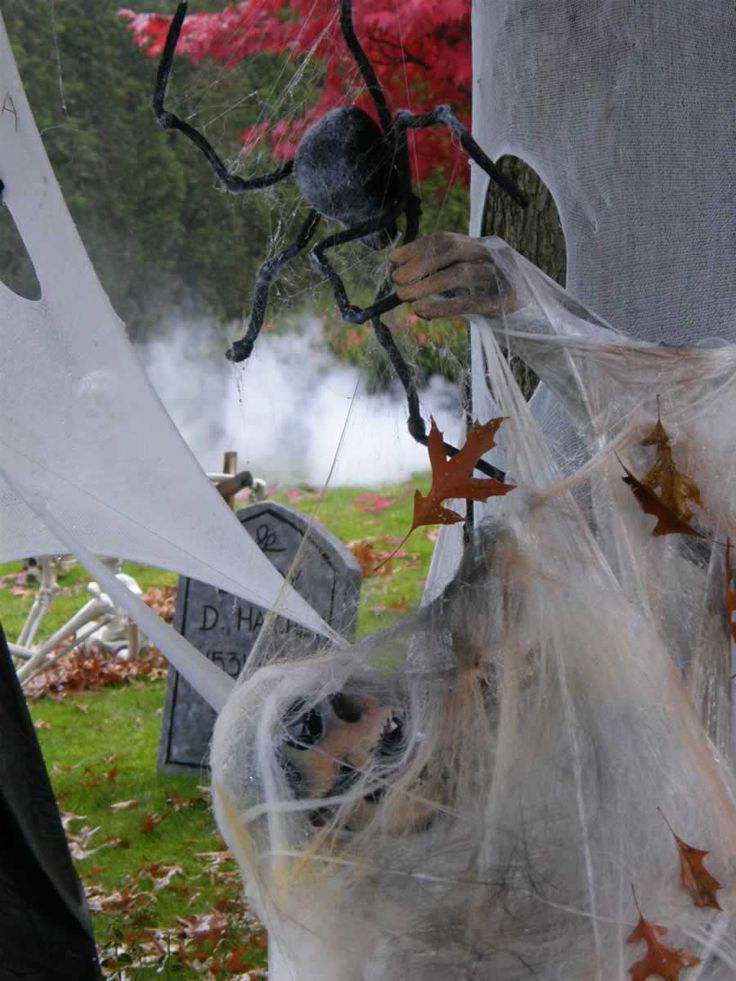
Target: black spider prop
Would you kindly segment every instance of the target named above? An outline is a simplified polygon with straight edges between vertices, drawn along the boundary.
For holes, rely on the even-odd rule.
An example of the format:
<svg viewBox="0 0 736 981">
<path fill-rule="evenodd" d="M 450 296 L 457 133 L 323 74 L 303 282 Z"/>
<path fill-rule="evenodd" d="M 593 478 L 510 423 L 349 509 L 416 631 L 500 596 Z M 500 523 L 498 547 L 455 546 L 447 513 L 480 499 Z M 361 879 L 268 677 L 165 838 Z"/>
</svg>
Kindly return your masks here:
<svg viewBox="0 0 736 981">
<path fill-rule="evenodd" d="M 330 111 L 307 130 L 297 148 L 294 159 L 271 173 L 247 179 L 231 173 L 207 139 L 192 126 L 164 108 L 164 100 L 176 47 L 188 6 L 181 1 L 170 25 L 157 76 L 152 106 L 161 129 L 182 132 L 201 150 L 225 190 L 235 194 L 266 188 L 292 175 L 310 209 L 294 243 L 268 258 L 258 270 L 247 333 L 228 350 L 227 357 L 238 363 L 250 357 L 264 320 L 270 285 L 281 270 L 309 245 L 323 217 L 337 221 L 343 229 L 318 241 L 308 254 L 312 267 L 330 282 L 342 319 L 355 324 L 371 321 L 377 341 L 388 357 L 406 393 L 409 410 L 408 428 L 413 437 L 426 445 L 427 436 L 414 379 L 381 315 L 401 304 L 387 278 L 369 307 L 351 305 L 342 279 L 326 257 L 327 250 L 357 240 L 374 249 L 384 248 L 398 237 L 398 220 L 404 216 L 403 243 L 411 242 L 418 235 L 421 212 L 420 200 L 413 190 L 406 134 L 408 130 L 443 124 L 451 130 L 469 156 L 522 207 L 527 203 L 523 194 L 496 167 L 449 107 L 443 104 L 424 114 L 401 109 L 392 114 L 374 71 L 354 31 L 351 0 L 338 0 L 341 31 L 375 106 L 378 123 L 357 106 L 341 106 Z M 478 468 L 497 477 L 496 469 L 481 462 Z M 446 444 L 448 454 L 457 450 Z"/>
</svg>

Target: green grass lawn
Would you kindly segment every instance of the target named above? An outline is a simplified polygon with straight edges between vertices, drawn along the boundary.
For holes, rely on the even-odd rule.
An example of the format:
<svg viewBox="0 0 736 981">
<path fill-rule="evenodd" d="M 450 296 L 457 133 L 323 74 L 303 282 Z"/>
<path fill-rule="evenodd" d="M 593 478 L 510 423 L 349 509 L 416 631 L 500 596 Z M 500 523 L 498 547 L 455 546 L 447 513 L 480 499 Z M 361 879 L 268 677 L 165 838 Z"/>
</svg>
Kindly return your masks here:
<svg viewBox="0 0 736 981">
<path fill-rule="evenodd" d="M 240 887 L 234 864 L 225 854 L 210 811 L 206 776 L 158 776 L 155 765 L 164 689 L 163 680 L 145 680 L 103 688 L 96 692 L 70 694 L 58 701 L 45 696 L 30 703 L 32 714 L 80 874 L 88 892 L 98 944 L 105 957 L 105 975 L 122 979 L 202 973 L 212 978 L 227 978 L 265 967 L 265 941 L 261 930 L 239 900 Z M 369 491 L 347 487 L 328 491 L 321 499 L 310 487 L 274 493 L 272 497 L 313 515 L 344 542 L 354 542 L 370 569 L 398 544 L 410 525 L 414 488 L 427 492 L 428 474 L 400 484 Z M 362 635 L 388 623 L 419 600 L 436 530 L 419 528 L 380 574 L 363 578 L 357 632 Z M 77 565 L 60 579 L 62 588 L 37 637 L 48 636 L 86 601 L 86 573 Z M 9 640 L 17 636 L 34 594 L 17 595 L 14 576 L 21 564 L 0 566 L 0 618 Z M 124 570 L 135 577 L 142 588 L 176 584 L 175 574 L 126 562 Z"/>
</svg>

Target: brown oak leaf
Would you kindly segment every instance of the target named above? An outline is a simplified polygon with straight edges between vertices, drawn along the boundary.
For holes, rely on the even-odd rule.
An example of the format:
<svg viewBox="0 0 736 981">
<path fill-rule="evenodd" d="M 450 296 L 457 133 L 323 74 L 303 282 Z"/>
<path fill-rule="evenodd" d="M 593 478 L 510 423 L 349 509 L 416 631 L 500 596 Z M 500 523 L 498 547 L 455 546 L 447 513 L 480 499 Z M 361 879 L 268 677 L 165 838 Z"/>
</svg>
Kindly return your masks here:
<svg viewBox="0 0 736 981">
<path fill-rule="evenodd" d="M 156 827 L 170 815 L 171 811 L 166 810 L 159 814 L 149 812 L 144 815 L 141 821 L 140 828 L 142 833 L 147 834 L 151 833 Z"/>
<path fill-rule="evenodd" d="M 661 809 L 658 809 L 674 838 L 680 858 L 680 880 L 682 885 L 690 894 L 695 905 L 702 908 L 709 907 L 718 910 L 722 909 L 716 896 L 716 891 L 721 888 L 721 884 L 704 866 L 704 859 L 710 852 L 693 847 L 678 836 L 675 832 Z"/>
<path fill-rule="evenodd" d="M 495 433 L 504 420 L 500 417 L 481 425 L 477 421 L 469 430 L 464 446 L 453 456 L 447 457 L 444 447 L 443 436 L 432 419 L 427 443 L 432 474 L 432 483 L 427 496 L 423 495 L 417 490 L 414 497 L 414 508 L 411 531 L 423 525 L 450 524 L 465 520 L 457 512 L 442 506 L 442 502 L 456 497 L 477 501 L 486 501 L 489 497 L 507 494 L 514 487 L 490 477 L 476 478 L 472 476 L 475 466 L 482 456 L 495 445 Z"/>
<path fill-rule="evenodd" d="M 641 483 L 653 492 L 658 494 L 658 498 L 682 521 L 689 522 L 693 515 L 691 504 L 703 508 L 699 486 L 689 476 L 679 471 L 675 465 L 670 437 L 662 424 L 658 408 L 658 420 L 651 432 L 642 441 L 642 445 L 651 445 L 657 448 L 655 461 L 650 469 L 641 479 Z"/>
<path fill-rule="evenodd" d="M 650 923 L 642 914 L 635 897 L 640 919 L 626 941 L 631 944 L 643 941 L 647 946 L 646 955 L 629 968 L 631 981 L 646 981 L 651 978 L 660 978 L 666 981 L 679 981 L 681 969 L 700 964 L 699 958 L 686 948 L 674 948 L 666 946 L 660 939 L 667 932 L 666 928 Z"/>
<path fill-rule="evenodd" d="M 731 564 L 731 547 L 730 538 L 728 538 L 726 543 L 725 558 L 725 606 L 728 626 L 732 637 L 736 643 L 736 624 L 734 621 L 734 613 L 736 613 L 736 585 Z"/>
<path fill-rule="evenodd" d="M 472 477 L 474 468 L 483 455 L 495 445 L 495 433 L 505 418 L 499 417 L 481 425 L 476 421 L 469 431 L 464 445 L 453 455 L 448 457 L 445 451 L 443 436 L 432 417 L 427 443 L 432 475 L 430 490 L 426 496 L 421 494 L 419 490 L 415 491 L 412 525 L 407 533 L 392 552 L 385 556 L 380 563 L 365 575 L 375 575 L 396 556 L 413 531 L 420 526 L 439 524 L 452 524 L 464 521 L 462 516 L 452 509 L 444 507 L 442 502 L 455 497 L 478 501 L 486 501 L 489 497 L 503 495 L 514 489 L 514 485 L 506 484 L 491 477 L 477 478 Z"/>
<path fill-rule="evenodd" d="M 622 463 L 625 475 L 622 479 L 631 489 L 643 512 L 657 517 L 657 523 L 652 532 L 654 537 L 669 534 L 685 534 L 704 539 L 706 536 L 696 530 L 684 520 L 674 511 L 648 486 L 635 477 L 633 473 Z"/>
</svg>

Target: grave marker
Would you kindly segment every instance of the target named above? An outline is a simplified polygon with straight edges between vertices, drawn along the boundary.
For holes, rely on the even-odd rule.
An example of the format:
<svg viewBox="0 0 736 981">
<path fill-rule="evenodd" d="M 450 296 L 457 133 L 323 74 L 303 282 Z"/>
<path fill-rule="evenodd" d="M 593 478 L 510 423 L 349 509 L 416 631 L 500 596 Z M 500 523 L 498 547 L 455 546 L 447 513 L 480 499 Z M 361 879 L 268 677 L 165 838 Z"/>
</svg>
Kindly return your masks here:
<svg viewBox="0 0 736 981">
<path fill-rule="evenodd" d="M 355 558 L 342 542 L 317 523 L 310 524 L 303 514 L 281 504 L 267 501 L 249 506 L 236 512 L 236 517 L 282 575 L 288 573 L 303 541 L 304 546 L 291 579 L 293 586 L 333 628 L 349 638 L 354 631 L 361 577 L 360 568 Z M 266 610 L 200 581 L 181 577 L 178 585 L 174 627 L 220 668 L 235 678 L 239 675 L 265 620 Z M 216 714 L 179 674 L 169 667 L 158 755 L 159 772 L 201 771 L 205 766 Z M 306 644 L 319 642 L 310 632 L 296 624 L 283 620 L 275 628 L 304 636 Z"/>
</svg>

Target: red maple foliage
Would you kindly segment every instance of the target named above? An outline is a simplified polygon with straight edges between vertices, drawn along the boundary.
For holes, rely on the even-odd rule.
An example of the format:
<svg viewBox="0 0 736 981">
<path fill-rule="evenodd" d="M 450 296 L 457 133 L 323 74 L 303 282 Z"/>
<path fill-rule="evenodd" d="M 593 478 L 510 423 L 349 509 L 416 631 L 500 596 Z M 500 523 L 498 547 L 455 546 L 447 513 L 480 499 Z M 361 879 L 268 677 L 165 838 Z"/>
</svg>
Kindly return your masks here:
<svg viewBox="0 0 736 981">
<path fill-rule="evenodd" d="M 255 53 L 287 54 L 297 64 L 307 58 L 317 58 L 324 64 L 325 82 L 321 97 L 299 120 L 271 119 L 242 132 L 246 148 L 265 135 L 276 158 L 290 159 L 307 126 L 336 105 L 355 103 L 376 116 L 339 29 L 337 0 L 246 0 L 214 13 L 191 13 L 184 23 L 177 50 L 196 63 L 208 57 L 229 68 Z M 471 0 L 404 0 L 400 5 L 391 0 L 353 0 L 353 14 L 356 33 L 386 93 L 390 107 L 425 111 L 445 102 L 468 124 L 471 96 Z M 409 133 L 416 179 L 423 180 L 436 166 L 466 183 L 469 173 L 464 153 L 454 144 L 446 130 L 440 126 Z M 152 57 L 160 57 L 170 21 L 168 16 L 122 9 L 119 13 L 127 19 L 135 42 Z"/>
</svg>

